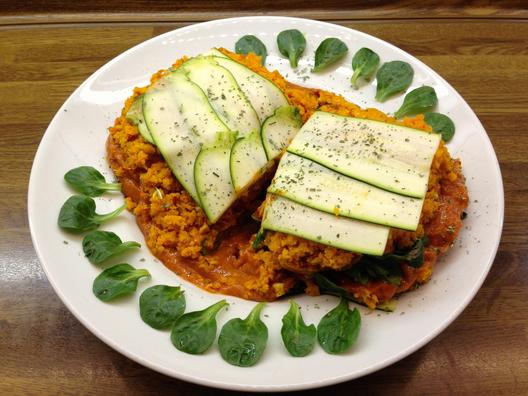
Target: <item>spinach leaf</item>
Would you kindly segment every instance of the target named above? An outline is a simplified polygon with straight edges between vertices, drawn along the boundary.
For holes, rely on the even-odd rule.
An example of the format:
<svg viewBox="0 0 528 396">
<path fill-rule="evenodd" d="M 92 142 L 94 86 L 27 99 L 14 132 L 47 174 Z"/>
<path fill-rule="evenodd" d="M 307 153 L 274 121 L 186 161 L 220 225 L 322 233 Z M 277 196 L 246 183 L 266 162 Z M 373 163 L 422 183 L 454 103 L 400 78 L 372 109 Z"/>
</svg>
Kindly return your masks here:
<svg viewBox="0 0 528 396">
<path fill-rule="evenodd" d="M 365 285 L 371 281 L 372 280 L 369 273 L 363 268 L 362 261 L 360 261 L 344 272 L 354 281 L 363 285 Z"/>
<path fill-rule="evenodd" d="M 103 271 L 100 275 L 96 277 L 93 283 L 93 292 L 97 298 L 106 302 L 114 299 L 120 296 L 132 293 L 136 290 L 139 279 L 143 277 L 150 276 L 149 272 L 145 269 L 136 269 L 128 264 L 124 263 L 110 267 Z"/>
<path fill-rule="evenodd" d="M 83 251 L 85 255 L 91 263 L 99 264 L 112 257 L 120 254 L 126 251 L 138 247 L 142 247 L 139 243 L 131 241 L 125 242 L 123 243 L 119 236 L 112 232 L 106 231 L 96 231 L 91 232 L 85 236 L 82 242 Z"/>
<path fill-rule="evenodd" d="M 428 237 L 425 234 L 423 237 L 417 240 L 409 251 L 405 252 L 397 252 L 389 254 L 382 256 L 383 259 L 394 259 L 400 261 L 405 261 L 411 266 L 415 268 L 419 268 L 423 264 L 424 260 L 424 255 L 425 249 L 429 243 Z"/>
<path fill-rule="evenodd" d="M 377 84 L 377 89 L 375 99 L 378 101 L 382 102 L 392 95 L 405 91 L 410 85 L 413 79 L 414 73 L 413 69 L 407 62 L 399 61 L 392 61 L 383 64 L 376 74 Z"/>
<path fill-rule="evenodd" d="M 320 273 L 314 275 L 313 279 L 318 286 L 321 294 L 333 295 L 340 297 L 358 304 L 366 306 L 366 304 L 360 300 L 356 298 L 349 292 L 345 289 L 339 286 L 333 282 L 326 276 Z M 382 311 L 391 312 L 395 309 L 388 304 L 377 305 L 376 309 Z M 367 280 L 365 283 L 369 282 Z"/>
<path fill-rule="evenodd" d="M 449 142 L 454 135 L 455 131 L 455 126 L 452 120 L 447 116 L 443 114 L 439 113 L 432 112 L 428 112 L 424 114 L 426 124 L 431 126 L 434 132 L 441 134 L 442 138 L 445 142 Z"/>
<path fill-rule="evenodd" d="M 75 233 L 80 233 L 92 230 L 96 228 L 101 224 L 115 217 L 126 208 L 126 204 L 109 213 L 101 215 L 96 213 L 96 205 L 94 200 L 89 197 L 81 195 L 73 195 L 63 205 L 60 210 L 58 221 L 59 227 L 67 231 Z"/>
<path fill-rule="evenodd" d="M 242 367 L 248 367 L 256 364 L 262 355 L 266 346 L 268 335 L 268 330 L 266 326 L 260 319 L 260 313 L 265 305 L 264 303 L 258 303 L 252 310 L 246 319 L 243 320 L 239 318 L 232 319 L 225 324 L 220 333 L 218 343 L 220 352 L 223 359 L 230 364 Z"/>
<path fill-rule="evenodd" d="M 342 297 L 338 306 L 326 314 L 321 320 L 317 327 L 317 334 L 319 343 L 324 350 L 330 354 L 339 354 L 344 352 L 351 347 L 358 337 L 361 323 L 361 318 L 359 312 L 356 307 L 352 312 L 348 306 L 348 302 Z"/>
<path fill-rule="evenodd" d="M 296 68 L 298 64 L 298 60 L 305 50 L 306 46 L 306 40 L 303 34 L 299 30 L 295 29 L 291 29 L 289 30 L 285 30 L 278 34 L 277 38 L 277 42 L 278 48 L 281 54 L 289 59 L 292 68 Z"/>
<path fill-rule="evenodd" d="M 205 256 L 213 254 L 218 250 L 222 242 L 223 238 L 222 234 L 217 234 L 219 235 L 210 236 L 203 240 L 201 244 L 200 255 Z"/>
<path fill-rule="evenodd" d="M 367 80 L 371 77 L 379 66 L 380 60 L 378 54 L 368 48 L 364 47 L 357 51 L 352 60 L 352 64 L 353 74 L 351 80 L 352 86 L 357 89 L 358 87 L 358 81 L 360 77 Z"/>
<path fill-rule="evenodd" d="M 245 35 L 238 40 L 235 45 L 235 52 L 238 54 L 242 54 L 246 55 L 249 53 L 253 53 L 261 57 L 261 62 L 264 66 L 266 59 L 267 55 L 267 51 L 266 47 L 262 41 L 253 35 Z"/>
<path fill-rule="evenodd" d="M 297 357 L 302 357 L 308 355 L 313 349 L 316 339 L 316 329 L 314 324 L 306 325 L 303 319 L 298 305 L 292 299 L 290 302 L 290 308 L 286 315 L 283 316 L 282 320 L 281 337 L 286 348 L 291 355 Z"/>
<path fill-rule="evenodd" d="M 146 289 L 141 295 L 139 300 L 140 316 L 144 322 L 155 329 L 165 329 L 171 327 L 177 318 L 178 318 L 184 313 L 186 304 L 184 293 L 180 287 L 175 287 L 164 285 L 156 285 Z"/>
<path fill-rule="evenodd" d="M 64 176 L 65 181 L 78 192 L 85 195 L 93 197 L 99 196 L 108 191 L 120 191 L 121 187 L 120 183 L 107 183 L 103 175 L 93 167 L 87 166 L 82 166 L 69 170 Z"/>
<path fill-rule="evenodd" d="M 344 272 L 354 281 L 362 284 L 366 284 L 373 280 L 383 280 L 397 286 L 400 285 L 403 275 L 399 263 L 399 261 L 387 260 L 381 258 L 364 255 L 360 261 Z"/>
<path fill-rule="evenodd" d="M 207 351 L 211 346 L 215 340 L 217 329 L 216 314 L 223 308 L 229 305 L 225 300 L 221 300 L 205 309 L 200 311 L 189 312 L 179 317 L 174 323 L 171 333 L 171 340 L 173 344 L 178 350 L 191 354 L 201 354 Z"/>
<path fill-rule="evenodd" d="M 396 111 L 395 116 L 397 118 L 401 118 L 406 115 L 422 113 L 433 108 L 437 104 L 438 100 L 435 90 L 429 86 L 423 86 L 410 91 L 405 97 L 403 103 L 400 108 Z"/>
<path fill-rule="evenodd" d="M 260 248 L 265 239 L 265 230 L 262 229 L 258 231 L 252 244 L 252 248 L 256 250 Z"/>
<path fill-rule="evenodd" d="M 316 50 L 315 55 L 315 62 L 314 67 L 312 70 L 313 72 L 317 72 L 335 63 L 343 58 L 348 52 L 348 48 L 344 42 L 337 38 L 327 38 L 321 42 Z"/>
<path fill-rule="evenodd" d="M 305 294 L 306 285 L 304 281 L 298 280 L 297 280 L 294 284 L 282 297 L 287 298 L 285 297 L 290 297 L 294 296 L 303 295 Z"/>
<path fill-rule="evenodd" d="M 313 279 L 318 286 L 321 294 L 326 294 L 344 298 L 355 302 L 357 301 L 347 290 L 339 286 L 333 282 L 327 277 L 320 273 L 316 273 L 313 278 Z"/>
</svg>

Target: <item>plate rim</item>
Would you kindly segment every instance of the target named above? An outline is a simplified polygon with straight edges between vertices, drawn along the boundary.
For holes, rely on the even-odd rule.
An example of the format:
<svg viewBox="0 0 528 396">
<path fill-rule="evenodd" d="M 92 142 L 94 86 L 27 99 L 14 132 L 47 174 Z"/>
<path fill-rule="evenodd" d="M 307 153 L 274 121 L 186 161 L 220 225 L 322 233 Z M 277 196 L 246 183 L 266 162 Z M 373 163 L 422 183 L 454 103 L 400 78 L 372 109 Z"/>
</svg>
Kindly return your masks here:
<svg viewBox="0 0 528 396">
<path fill-rule="evenodd" d="M 391 43 L 366 33 L 341 25 L 312 19 L 286 16 L 268 16 L 256 15 L 216 19 L 199 23 L 195 23 L 169 31 L 146 40 L 126 50 L 113 58 L 100 67 L 84 80 L 64 101 L 51 120 L 42 137 L 34 156 L 28 186 L 27 206 L 28 210 L 28 222 L 32 243 L 40 263 L 52 288 L 62 302 L 81 324 L 104 343 L 123 355 L 141 365 L 165 375 L 199 385 L 230 390 L 261 392 L 293 391 L 318 388 L 352 380 L 380 370 L 408 356 L 424 346 L 446 329 L 462 312 L 469 304 L 480 289 L 488 274 L 494 262 L 500 244 L 504 220 L 504 186 L 499 162 L 491 141 L 479 118 L 455 88 L 429 66 L 413 55 L 397 47 Z M 223 382 L 172 371 L 154 362 L 149 361 L 114 342 L 94 326 L 78 311 L 74 307 L 61 291 L 57 281 L 47 267 L 37 240 L 35 226 L 33 219 L 33 201 L 35 196 L 34 185 L 35 171 L 40 158 L 44 155 L 41 149 L 49 138 L 48 132 L 61 115 L 66 104 L 80 92 L 84 86 L 114 64 L 131 53 L 155 41 L 169 36 L 177 31 L 188 30 L 224 22 L 251 20 L 255 19 L 276 20 L 287 20 L 320 24 L 328 27 L 341 29 L 376 41 L 406 56 L 410 56 L 432 75 L 451 88 L 466 109 L 474 115 L 479 127 L 484 131 L 485 142 L 493 155 L 500 188 L 498 205 L 497 209 L 500 221 L 496 229 L 496 243 L 488 261 L 480 277 L 474 284 L 466 299 L 462 300 L 445 321 L 433 331 L 427 334 L 405 349 L 400 351 L 395 355 L 364 369 L 348 375 L 342 375 L 315 381 L 294 383 L 286 385 L 251 385 Z"/>
</svg>

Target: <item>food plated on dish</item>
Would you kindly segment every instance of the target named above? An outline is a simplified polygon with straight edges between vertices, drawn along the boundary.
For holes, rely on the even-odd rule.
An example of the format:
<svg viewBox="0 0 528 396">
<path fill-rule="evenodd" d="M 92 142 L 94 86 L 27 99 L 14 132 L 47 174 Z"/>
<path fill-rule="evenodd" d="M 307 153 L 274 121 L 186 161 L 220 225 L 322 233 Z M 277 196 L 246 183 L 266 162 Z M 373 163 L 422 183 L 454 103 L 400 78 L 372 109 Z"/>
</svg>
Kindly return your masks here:
<svg viewBox="0 0 528 396">
<path fill-rule="evenodd" d="M 134 214 L 152 253 L 178 275 L 209 291 L 257 301 L 272 301 L 285 295 L 302 292 L 312 295 L 325 293 L 342 295 L 373 308 L 386 305 L 393 297 L 428 281 L 438 257 L 448 251 L 459 232 L 468 198 L 460 161 L 452 158 L 440 136 L 426 123 L 423 114 L 398 120 L 373 108 L 364 109 L 331 92 L 292 84 L 276 71 L 268 71 L 255 54 L 240 55 L 223 49 L 213 49 L 205 55 L 177 60 L 170 69 L 162 70 L 153 75 L 150 86 L 135 89 L 110 131 L 107 143 L 108 161 L 123 187 L 128 207 Z"/>
<path fill-rule="evenodd" d="M 303 389 L 349 380 L 389 365 L 427 343 L 453 320 L 474 296 L 490 267 L 499 240 L 502 215 L 502 187 L 496 158 L 485 132 L 474 113 L 455 90 L 426 65 L 392 45 L 365 34 L 331 24 L 293 18 L 255 17 L 231 19 L 190 26 L 162 35 L 129 50 L 97 71 L 68 98 L 50 125 L 36 155 L 29 188 L 28 211 L 34 245 L 53 288 L 79 320 L 106 343 L 137 362 L 174 377 L 201 384 L 232 389 L 265 391 Z M 235 298 L 223 292 L 205 292 L 152 257 L 131 211 L 124 211 L 114 220 L 122 204 L 121 194 L 106 192 L 101 197 L 67 199 L 73 192 L 86 194 L 62 180 L 66 172 L 81 165 L 94 166 L 111 182 L 113 172 L 107 165 L 107 128 L 122 110 L 124 101 L 135 87 L 147 87 L 151 72 L 169 67 L 179 56 L 206 54 L 214 47 L 236 48 L 241 34 L 255 34 L 267 47 L 266 70 L 278 70 L 292 89 L 297 85 L 306 102 L 315 96 L 310 92 L 332 92 L 344 102 L 360 104 L 354 118 L 369 118 L 359 115 L 385 113 L 391 125 L 421 119 L 413 116 L 424 112 L 423 120 L 448 142 L 453 133 L 453 124 L 436 111 L 451 117 L 458 131 L 447 146 L 453 158 L 461 158 L 471 201 L 464 225 L 452 246 L 434 267 L 433 281 L 418 290 L 401 296 L 395 306 L 377 302 L 375 308 L 396 311 L 386 313 L 350 304 L 345 327 L 324 320 L 334 309 L 346 314 L 346 305 L 331 296 L 312 297 L 313 291 L 356 299 L 342 281 L 353 274 L 362 286 L 372 284 L 372 278 L 390 279 L 393 285 L 402 284 L 403 274 L 400 265 L 382 266 L 369 264 L 370 273 L 327 270 L 303 274 L 279 269 L 295 279 L 295 287 L 262 309 L 253 300 Z M 171 314 L 180 315 L 180 325 L 194 312 L 220 306 L 223 298 L 231 305 L 217 314 L 218 330 L 243 324 L 233 319 L 246 317 L 244 324 L 253 323 L 261 309 L 260 318 L 270 331 L 265 351 L 254 368 L 244 369 L 244 376 L 221 356 L 219 337 L 210 350 L 199 357 L 180 353 L 174 347 L 181 334 L 173 324 L 174 337 L 156 329 L 169 323 L 154 310 L 161 296 L 171 296 Z M 268 195 L 324 213 L 341 194 L 343 185 L 339 183 L 333 193 L 315 201 L 298 189 L 285 189 L 289 196 L 281 195 L 286 177 L 298 174 L 300 162 L 309 159 L 314 166 L 333 171 L 309 173 L 320 182 L 329 183 L 328 175 L 345 174 L 345 167 L 336 170 L 316 156 L 300 155 L 286 149 L 281 158 L 289 159 L 260 189 L 259 204 Z M 245 216 L 252 229 L 245 230 L 248 239 L 255 235 L 255 250 L 272 248 L 259 244 L 274 234 L 284 234 L 289 241 L 309 238 L 261 227 L 265 206 Z M 86 217 L 71 229 L 91 228 L 77 236 L 64 228 L 50 227 L 66 200 L 72 210 L 82 205 Z M 277 46 L 278 33 L 296 27 L 306 38 L 305 54 L 294 60 L 297 49 L 286 46 L 294 57 Z M 327 355 L 323 339 L 339 335 L 336 330 L 347 329 L 347 342 L 355 344 L 340 356 Z M 391 255 L 391 259 L 408 260 L 419 269 L 420 253 L 428 242 L 420 237 L 421 243 Z M 389 83 L 392 73 L 405 71 L 400 62 L 407 62 L 415 73 L 410 86 Z M 299 307 L 307 324 L 303 328 L 312 341 L 300 348 L 289 343 L 299 328 Z M 369 218 L 354 219 L 362 214 L 342 206 L 339 218 L 378 224 L 369 209 Z M 292 362 L 291 351 L 310 354 L 295 361 L 299 373 L 276 369 Z M 235 338 L 223 335 L 221 348 L 225 351 Z M 340 38 L 351 51 L 343 57 L 343 46 L 328 37 Z M 359 256 L 358 252 L 334 246 L 322 244 L 332 249 Z M 318 324 L 316 346 L 312 351 L 314 330 L 310 323 Z M 376 262 L 380 257 L 371 251 L 361 255 Z M 411 224 L 407 215 L 407 221 L 390 228 L 402 230 Z M 382 85 L 372 65 L 385 72 Z M 216 254 L 224 248 L 212 245 L 206 255 Z M 378 181 L 371 180 L 367 184 L 388 192 Z M 353 312 L 361 313 L 361 330 L 358 337 L 359 323 Z M 281 320 L 289 325 L 290 331 L 281 332 Z M 379 55 L 379 60 L 367 51 L 357 51 L 367 47 Z M 362 180 L 346 174 L 356 187 Z M 106 286 L 120 277 L 128 282 Z M 316 48 L 325 41 L 326 50 L 317 52 Z M 178 179 L 165 164 L 169 178 Z M 436 97 L 427 86 L 435 90 L 439 100 L 432 110 Z M 137 159 L 164 157 L 144 156 L 138 151 Z M 131 129 L 130 140 L 139 140 Z M 336 114 L 328 108 L 317 112 Z M 193 210 L 201 206 L 191 199 Z M 222 234 L 221 242 L 230 237 L 229 233 Z M 255 342 L 266 336 L 261 330 Z M 317 63 L 321 72 L 311 72 Z M 485 179 L 473 175 L 485 172 Z M 385 95 L 400 90 L 386 100 Z M 91 172 L 86 177 L 100 179 Z M 307 288 L 310 277 L 315 285 Z M 247 283 L 236 290 L 247 290 Z M 309 121 L 301 117 L 302 127 Z M 273 178 L 277 188 L 271 192 Z M 132 265 L 119 266 L 124 260 Z M 225 330 L 231 336 L 240 333 Z M 244 45 L 255 44 L 253 38 Z M 203 371 L 204 364 L 213 369 Z M 151 145 L 147 150 L 160 150 Z"/>
</svg>

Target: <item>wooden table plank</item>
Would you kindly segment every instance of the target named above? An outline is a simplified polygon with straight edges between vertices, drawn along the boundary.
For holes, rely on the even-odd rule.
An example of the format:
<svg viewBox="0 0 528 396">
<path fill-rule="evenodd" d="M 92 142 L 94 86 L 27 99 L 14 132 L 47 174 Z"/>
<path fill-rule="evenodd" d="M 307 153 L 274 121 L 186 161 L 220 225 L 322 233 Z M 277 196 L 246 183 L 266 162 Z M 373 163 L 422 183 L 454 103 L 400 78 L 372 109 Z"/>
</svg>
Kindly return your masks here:
<svg viewBox="0 0 528 396">
<path fill-rule="evenodd" d="M 0 111 L 3 127 L 0 136 L 0 279 L 0 379 L 0 394 L 57 393 L 149 394 L 172 393 L 199 395 L 209 394 L 211 390 L 172 379 L 146 369 L 110 349 L 84 328 L 69 312 L 53 292 L 38 262 L 29 237 L 26 210 L 27 185 L 33 156 L 47 125 L 61 104 L 77 86 L 97 68 L 126 49 L 148 38 L 187 23 L 137 23 L 42 26 L 20 26 L 0 28 Z M 528 23 L 515 21 L 437 20 L 378 21 L 340 21 L 345 25 L 374 35 L 390 42 L 417 56 L 447 79 L 466 99 L 482 121 L 495 147 L 502 168 L 506 197 L 506 213 L 503 237 L 495 263 L 483 287 L 471 304 L 448 329 L 426 346 L 409 357 L 385 369 L 361 379 L 321 390 L 307 391 L 308 395 L 365 393 L 370 394 L 440 394 L 461 393 L 522 394 L 528 392 L 528 311 L 525 307 L 528 296 L 528 237 L 525 229 L 528 218 L 528 190 L 525 185 L 528 168 L 528 136 L 525 132 L 528 104 L 528 50 L 527 45 Z M 219 396 L 230 392 L 215 391 Z"/>
<path fill-rule="evenodd" d="M 109 2 L 105 0 L 79 1 L 47 0 L 31 0 L 19 1 L 7 0 L 0 3 L 0 20 L 3 24 L 36 23 L 100 22 L 133 21 L 150 22 L 169 21 L 174 22 L 199 21 L 248 15 L 288 15 L 323 20 L 335 20 L 412 19 L 467 18 L 519 19 L 528 17 L 528 11 L 525 0 L 505 0 L 492 2 L 484 0 L 476 0 L 469 2 L 462 0 L 450 0 L 439 2 L 431 0 L 415 1 L 397 1 L 379 0 L 366 2 L 358 0 L 327 0 L 323 2 L 316 0 L 305 0 L 301 2 L 294 2 L 287 0 L 247 0 L 243 1 L 221 0 L 195 0 L 191 2 L 175 2 L 171 0 L 134 0 Z"/>
</svg>

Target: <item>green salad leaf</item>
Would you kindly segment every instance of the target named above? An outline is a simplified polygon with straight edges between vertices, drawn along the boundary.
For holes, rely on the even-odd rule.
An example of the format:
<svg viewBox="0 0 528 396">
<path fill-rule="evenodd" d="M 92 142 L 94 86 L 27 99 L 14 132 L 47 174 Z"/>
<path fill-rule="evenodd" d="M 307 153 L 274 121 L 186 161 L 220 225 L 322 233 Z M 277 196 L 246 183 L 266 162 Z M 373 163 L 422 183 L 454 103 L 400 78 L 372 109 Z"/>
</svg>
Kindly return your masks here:
<svg viewBox="0 0 528 396">
<path fill-rule="evenodd" d="M 375 99 L 378 101 L 382 102 L 392 95 L 405 91 L 411 84 L 414 74 L 412 67 L 407 62 L 399 61 L 392 61 L 383 64 L 377 72 L 376 76 L 377 82 L 377 89 Z"/>
<path fill-rule="evenodd" d="M 330 354 L 339 354 L 348 350 L 358 338 L 361 322 L 361 317 L 358 310 L 355 308 L 351 311 L 348 306 L 348 302 L 342 297 L 337 307 L 333 309 L 324 316 L 319 323 L 317 329 L 317 334 L 319 343 L 324 350 Z"/>
<path fill-rule="evenodd" d="M 302 317 L 299 307 L 294 300 L 290 300 L 290 309 L 282 319 L 281 337 L 286 348 L 291 355 L 295 357 L 302 357 L 308 355 L 313 350 L 316 340 L 316 328 L 314 324 L 306 325 Z"/>
<path fill-rule="evenodd" d="M 96 213 L 96 206 L 95 202 L 92 198 L 82 195 L 73 195 L 63 205 L 61 208 L 58 219 L 58 223 L 59 227 L 67 231 L 75 233 L 80 233 L 92 230 L 96 228 L 101 224 L 115 217 L 119 214 L 126 208 L 126 204 L 109 213 L 101 215 Z"/>
<path fill-rule="evenodd" d="M 366 80 L 369 80 L 379 66 L 380 60 L 379 55 L 370 49 L 365 47 L 364 47 L 357 51 L 352 60 L 352 64 L 353 74 L 351 78 L 351 82 L 353 87 L 357 89 L 358 87 L 358 81 L 361 77 Z"/>
<path fill-rule="evenodd" d="M 265 305 L 264 303 L 258 303 L 252 310 L 246 319 L 235 318 L 227 322 L 223 327 L 220 333 L 218 343 L 219 348 L 222 358 L 230 364 L 242 367 L 248 367 L 256 364 L 261 357 L 266 347 L 268 336 L 268 330 L 266 326 L 260 318 L 260 313 Z"/>
<path fill-rule="evenodd" d="M 277 42 L 278 48 L 281 54 L 289 59 L 292 68 L 296 68 L 298 64 L 298 60 L 304 52 L 306 48 L 306 40 L 303 34 L 299 30 L 295 29 L 291 29 L 280 32 L 277 37 Z"/>
<path fill-rule="evenodd" d="M 176 319 L 172 328 L 171 335 L 171 342 L 180 351 L 191 354 L 202 354 L 208 350 L 215 341 L 217 329 L 216 315 L 221 309 L 229 305 L 224 299 L 214 304 L 203 310 L 186 313 Z"/>
<path fill-rule="evenodd" d="M 422 113 L 433 108 L 437 104 L 438 100 L 435 90 L 429 86 L 423 86 L 413 90 L 406 94 L 403 103 L 400 108 L 396 111 L 395 116 L 397 118 L 401 118 L 407 115 L 416 114 Z"/>
<path fill-rule="evenodd" d="M 90 262 L 97 264 L 102 263 L 108 259 L 131 249 L 141 247 L 141 245 L 137 242 L 129 241 L 123 243 L 119 236 L 112 232 L 95 230 L 91 232 L 84 237 L 82 242 L 83 252 Z"/>
<path fill-rule="evenodd" d="M 93 283 L 93 292 L 96 297 L 105 302 L 109 301 L 121 296 L 133 293 L 137 288 L 138 282 L 140 278 L 150 276 L 150 273 L 145 269 L 136 269 L 127 263 L 123 263 L 110 267 L 103 271 L 100 275 L 96 277 Z"/>
<path fill-rule="evenodd" d="M 318 72 L 342 59 L 348 53 L 348 48 L 344 42 L 337 38 L 327 38 L 321 42 L 317 48 L 315 54 L 315 61 L 314 66 L 312 70 L 314 72 Z"/>
<path fill-rule="evenodd" d="M 82 166 L 69 170 L 64 176 L 65 181 L 74 189 L 81 194 L 93 197 L 99 196 L 108 191 L 120 191 L 121 187 L 120 183 L 107 183 L 103 175 L 93 167 L 89 166 Z"/>
<path fill-rule="evenodd" d="M 144 322 L 155 329 L 165 329 L 170 328 L 179 317 L 183 315 L 186 306 L 186 302 L 184 292 L 180 287 L 176 287 L 164 285 L 156 285 L 146 289 L 141 295 L 139 300 L 140 316 Z"/>
<path fill-rule="evenodd" d="M 266 47 L 262 41 L 253 35 L 245 35 L 238 40 L 235 45 L 235 52 L 238 54 L 242 54 L 246 55 L 250 53 L 253 53 L 261 57 L 261 62 L 264 66 L 266 59 L 267 55 L 267 51 Z"/>
<path fill-rule="evenodd" d="M 424 114 L 426 124 L 431 126 L 434 132 L 441 134 L 442 138 L 445 142 L 449 142 L 454 135 L 455 131 L 455 126 L 452 120 L 447 116 L 443 114 L 439 113 L 432 112 L 428 112 Z"/>
</svg>

